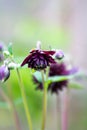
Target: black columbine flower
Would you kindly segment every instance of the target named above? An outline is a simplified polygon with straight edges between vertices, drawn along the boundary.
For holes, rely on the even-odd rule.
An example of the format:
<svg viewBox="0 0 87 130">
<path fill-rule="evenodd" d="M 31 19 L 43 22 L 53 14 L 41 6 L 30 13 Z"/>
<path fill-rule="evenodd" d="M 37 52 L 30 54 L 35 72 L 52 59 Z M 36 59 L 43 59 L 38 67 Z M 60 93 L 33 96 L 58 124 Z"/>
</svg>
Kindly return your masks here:
<svg viewBox="0 0 87 130">
<path fill-rule="evenodd" d="M 62 76 L 69 75 L 71 70 L 69 70 L 67 69 L 65 64 L 63 63 L 59 63 L 61 64 L 56 63 L 56 64 L 53 65 L 53 63 L 50 67 L 49 75 L 50 77 L 53 76 Z M 49 84 L 48 91 L 49 89 L 52 93 L 56 92 L 54 93 L 58 93 L 58 91 L 63 89 L 63 87 L 67 87 L 68 83 L 68 80 L 62 80 L 64 81 L 54 82 Z"/>
<path fill-rule="evenodd" d="M 6 65 L 2 65 L 1 67 L 0 65 L 0 79 L 1 81 L 5 81 L 9 78 L 10 74 L 10 71 Z"/>
<path fill-rule="evenodd" d="M 44 69 L 52 63 L 56 63 L 54 59 L 53 60 L 52 55 L 56 54 L 55 53 L 55 51 L 44 51 L 36 49 L 37 50 L 34 50 L 30 51 L 30 53 L 24 60 L 21 65 L 21 66 L 25 66 L 23 65 L 28 64 L 28 67 L 36 70 L 40 70 Z"/>
<path fill-rule="evenodd" d="M 59 63 L 51 64 L 50 66 L 49 77 L 54 76 L 64 76 L 73 74 L 77 72 L 77 69 L 76 68 L 68 69 L 67 70 L 67 66 L 62 62 L 63 63 Z M 63 87 L 67 87 L 68 86 L 68 82 L 70 81 L 67 80 L 62 80 L 64 81 L 53 82 L 49 84 L 48 89 L 50 91 L 52 92 L 50 93 L 58 93 L 60 89 L 61 91 L 63 89 Z M 44 90 L 43 89 L 42 83 L 38 82 L 38 81 L 34 76 L 33 78 L 34 82 L 38 85 L 36 89 Z"/>
</svg>

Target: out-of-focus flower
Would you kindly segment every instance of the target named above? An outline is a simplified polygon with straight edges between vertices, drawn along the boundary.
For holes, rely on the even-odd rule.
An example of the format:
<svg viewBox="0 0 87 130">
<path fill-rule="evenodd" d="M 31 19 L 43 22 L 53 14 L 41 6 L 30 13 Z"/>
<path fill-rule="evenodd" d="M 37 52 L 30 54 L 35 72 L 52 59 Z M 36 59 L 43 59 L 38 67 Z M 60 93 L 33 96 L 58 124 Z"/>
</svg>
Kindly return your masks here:
<svg viewBox="0 0 87 130">
<path fill-rule="evenodd" d="M 61 60 L 64 56 L 64 54 L 62 50 L 56 50 L 55 54 L 54 55 L 55 58 L 59 60 Z"/>
<path fill-rule="evenodd" d="M 30 53 L 24 60 L 21 65 L 21 66 L 25 66 L 23 65 L 28 64 L 28 67 L 36 70 L 40 70 L 44 69 L 48 66 L 53 63 L 56 63 L 54 59 L 53 60 L 52 55 L 56 54 L 55 53 L 55 51 L 44 51 L 36 49 L 37 50 L 34 50 L 30 51 Z"/>
<path fill-rule="evenodd" d="M 74 68 L 68 69 L 66 65 L 62 62 L 63 63 L 59 63 L 51 64 L 49 73 L 49 77 L 56 76 L 67 76 L 73 74 L 77 72 L 77 69 Z M 67 87 L 68 85 L 69 80 L 62 80 L 64 81 L 59 81 L 50 83 L 48 87 L 48 90 L 52 92 L 50 93 L 58 93 L 60 89 L 61 90 L 64 88 L 62 87 Z M 43 87 L 42 83 L 37 80 L 36 77 L 33 77 L 34 82 L 37 84 L 37 88 L 36 89 L 44 90 L 43 89 Z"/>
<path fill-rule="evenodd" d="M 72 70 L 75 68 L 73 68 L 69 70 L 68 70 L 66 65 L 63 63 L 61 63 L 57 64 L 59 63 L 55 64 L 53 66 L 53 63 L 50 67 L 49 75 L 50 77 L 53 76 L 63 76 L 70 75 Z M 49 90 L 53 93 L 58 93 L 58 91 L 63 89 L 63 87 L 67 87 L 68 83 L 68 80 L 62 80 L 64 81 L 54 82 L 49 84 L 48 90 Z"/>
<path fill-rule="evenodd" d="M 2 81 L 6 81 L 8 79 L 10 75 L 10 71 L 7 66 L 3 65 L 0 67 L 0 80 Z"/>
</svg>

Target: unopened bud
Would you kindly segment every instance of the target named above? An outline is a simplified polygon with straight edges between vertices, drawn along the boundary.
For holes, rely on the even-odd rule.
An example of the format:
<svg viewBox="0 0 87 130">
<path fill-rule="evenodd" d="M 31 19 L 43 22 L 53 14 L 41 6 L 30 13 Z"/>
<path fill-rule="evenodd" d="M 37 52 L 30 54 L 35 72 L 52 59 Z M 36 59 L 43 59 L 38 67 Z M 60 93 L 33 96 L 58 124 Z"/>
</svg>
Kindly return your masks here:
<svg viewBox="0 0 87 130">
<path fill-rule="evenodd" d="M 10 75 L 10 71 L 7 66 L 3 65 L 0 67 L 0 79 L 2 82 L 7 80 L 8 79 Z"/>
<path fill-rule="evenodd" d="M 41 41 L 37 41 L 37 49 L 40 50 L 41 48 Z"/>
<path fill-rule="evenodd" d="M 55 54 L 54 55 L 55 58 L 61 60 L 64 56 L 64 54 L 62 50 L 57 50 Z"/>
</svg>

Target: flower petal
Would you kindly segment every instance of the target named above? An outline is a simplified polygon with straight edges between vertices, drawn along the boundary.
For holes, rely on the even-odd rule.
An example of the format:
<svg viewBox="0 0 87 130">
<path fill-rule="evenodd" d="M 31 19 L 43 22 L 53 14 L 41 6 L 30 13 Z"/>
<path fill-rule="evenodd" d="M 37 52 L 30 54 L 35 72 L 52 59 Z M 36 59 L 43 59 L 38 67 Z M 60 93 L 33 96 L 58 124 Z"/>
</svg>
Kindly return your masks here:
<svg viewBox="0 0 87 130">
<path fill-rule="evenodd" d="M 23 66 L 27 63 L 28 63 L 29 58 L 30 60 L 31 55 L 28 55 L 24 60 L 21 65 L 22 66 Z"/>
<path fill-rule="evenodd" d="M 55 53 L 55 51 L 41 51 L 48 55 L 54 55 Z"/>
</svg>

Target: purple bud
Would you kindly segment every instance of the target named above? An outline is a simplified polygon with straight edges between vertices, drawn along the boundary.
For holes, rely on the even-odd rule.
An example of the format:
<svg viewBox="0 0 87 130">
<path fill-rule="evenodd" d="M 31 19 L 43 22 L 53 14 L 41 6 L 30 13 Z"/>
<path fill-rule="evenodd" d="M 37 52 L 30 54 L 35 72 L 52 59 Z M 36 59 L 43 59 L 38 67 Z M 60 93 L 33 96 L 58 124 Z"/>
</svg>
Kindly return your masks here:
<svg viewBox="0 0 87 130">
<path fill-rule="evenodd" d="M 6 67 L 8 66 L 2 65 L 0 68 L 0 79 L 1 81 L 5 81 L 9 78 L 10 74 L 10 70 Z"/>
<path fill-rule="evenodd" d="M 61 60 L 64 56 L 64 54 L 62 50 L 57 50 L 55 54 L 54 53 L 55 58 Z"/>
<path fill-rule="evenodd" d="M 3 51 L 4 47 L 3 42 L 0 42 L 0 51 Z"/>
</svg>

